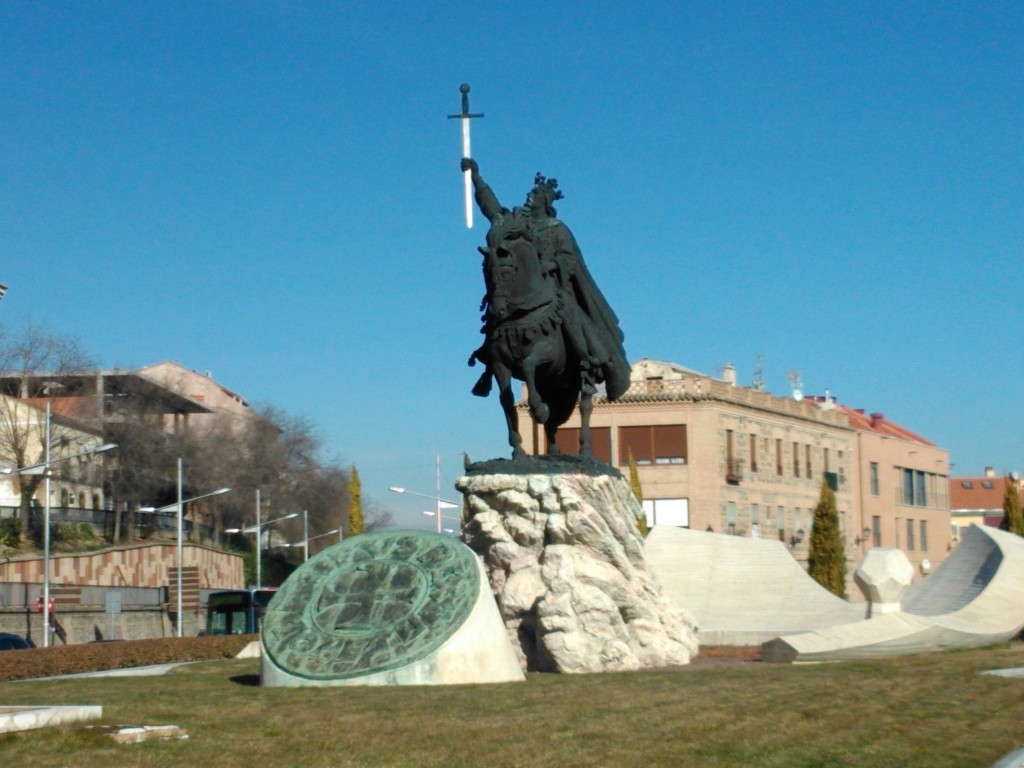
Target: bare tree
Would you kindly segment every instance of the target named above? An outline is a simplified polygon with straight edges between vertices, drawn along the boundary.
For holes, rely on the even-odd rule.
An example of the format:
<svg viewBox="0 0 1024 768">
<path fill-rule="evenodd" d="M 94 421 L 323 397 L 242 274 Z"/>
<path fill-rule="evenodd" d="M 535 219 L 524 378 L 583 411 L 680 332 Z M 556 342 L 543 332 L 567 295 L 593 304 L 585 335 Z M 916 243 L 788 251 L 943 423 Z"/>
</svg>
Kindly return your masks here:
<svg viewBox="0 0 1024 768">
<path fill-rule="evenodd" d="M 76 338 L 59 336 L 42 326 L 27 322 L 13 333 L 0 329 L 0 401 L 0 463 L 14 467 L 23 467 L 44 462 L 46 455 L 46 420 L 41 411 L 46 401 L 56 396 L 61 385 L 60 376 L 94 367 L 93 357 L 86 353 Z M 55 402 L 50 434 L 51 458 L 53 449 L 64 450 L 66 455 L 81 449 L 81 431 L 75 427 L 74 414 L 70 412 L 71 399 L 63 398 Z M 21 475 L 19 479 L 20 513 L 22 536 L 30 529 L 32 500 L 43 480 L 42 475 Z"/>
</svg>

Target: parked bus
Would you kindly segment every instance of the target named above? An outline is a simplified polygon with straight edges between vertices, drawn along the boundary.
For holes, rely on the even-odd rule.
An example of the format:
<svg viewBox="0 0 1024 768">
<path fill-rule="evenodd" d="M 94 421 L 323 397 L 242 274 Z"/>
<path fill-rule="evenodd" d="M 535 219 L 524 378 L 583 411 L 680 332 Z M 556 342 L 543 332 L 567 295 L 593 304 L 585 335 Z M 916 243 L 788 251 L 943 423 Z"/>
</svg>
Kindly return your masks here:
<svg viewBox="0 0 1024 768">
<path fill-rule="evenodd" d="M 210 593 L 207 603 L 206 635 L 258 634 L 263 616 L 270 601 L 276 591 L 276 586 L 258 589 L 252 588 L 233 590 L 223 590 Z"/>
</svg>

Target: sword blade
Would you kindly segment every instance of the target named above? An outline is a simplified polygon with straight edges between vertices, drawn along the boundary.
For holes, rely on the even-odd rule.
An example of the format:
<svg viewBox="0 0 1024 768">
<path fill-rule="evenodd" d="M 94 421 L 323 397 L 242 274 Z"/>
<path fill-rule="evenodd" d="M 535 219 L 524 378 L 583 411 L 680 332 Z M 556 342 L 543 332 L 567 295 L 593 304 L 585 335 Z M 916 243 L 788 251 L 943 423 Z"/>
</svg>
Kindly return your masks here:
<svg viewBox="0 0 1024 768">
<path fill-rule="evenodd" d="M 467 170 L 464 173 L 465 203 L 465 210 L 466 224 L 467 228 L 471 229 L 473 225 L 472 194 L 472 190 L 471 171 Z M 470 137 L 470 119 L 466 117 L 461 118 L 462 130 L 463 157 L 471 158 Z"/>
</svg>

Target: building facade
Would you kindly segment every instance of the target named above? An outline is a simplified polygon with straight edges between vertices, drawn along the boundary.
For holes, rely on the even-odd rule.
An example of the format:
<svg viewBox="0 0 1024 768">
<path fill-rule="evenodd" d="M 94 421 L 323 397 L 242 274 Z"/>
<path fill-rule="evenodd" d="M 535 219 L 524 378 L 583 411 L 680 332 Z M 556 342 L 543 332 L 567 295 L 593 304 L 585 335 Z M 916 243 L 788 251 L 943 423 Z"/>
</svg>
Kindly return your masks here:
<svg viewBox="0 0 1024 768">
<path fill-rule="evenodd" d="M 103 468 L 109 457 L 99 455 L 75 456 L 102 444 L 101 436 L 85 424 L 60 413 L 52 413 L 50 426 L 51 462 L 50 505 L 55 508 L 74 508 L 86 510 L 99 510 L 107 508 L 103 485 Z M 3 416 L 0 432 L 0 469 L 15 470 L 20 453 L 25 466 L 40 464 L 46 459 L 46 411 L 31 403 L 0 394 L 0 412 Z M 13 472 L 0 474 L 0 517 L 15 517 L 18 513 L 26 477 Z M 42 508 L 45 502 L 43 482 L 39 482 L 32 498 L 35 507 Z"/>
<path fill-rule="evenodd" d="M 1015 471 L 1006 476 L 998 476 L 993 467 L 986 467 L 983 475 L 950 478 L 949 487 L 953 535 L 958 541 L 961 531 L 972 524 L 1003 527 L 1005 515 L 1004 508 L 1007 485 L 1015 486 L 1018 494 L 1024 504 L 1024 491 L 1020 477 Z"/>
<path fill-rule="evenodd" d="M 860 556 L 873 546 L 903 549 L 918 576 L 927 574 L 944 559 L 954 544 L 950 516 L 948 451 L 877 413 L 867 414 L 863 411 L 840 407 L 856 432 L 854 472 L 855 496 L 859 530 Z"/>
<path fill-rule="evenodd" d="M 836 406 L 830 398 L 798 400 L 736 385 L 731 367 L 721 380 L 667 362 L 645 359 L 632 365 L 630 390 L 614 403 L 596 396 L 590 425 L 594 457 L 626 472 L 631 454 L 638 468 L 648 525 L 671 525 L 744 536 L 775 537 L 787 544 L 798 561 L 806 561 L 813 511 L 819 500 L 823 480 L 834 490 L 851 579 L 856 564 L 869 546 L 896 546 L 904 550 L 918 569 L 925 558 L 934 567 L 949 548 L 949 505 L 944 491 L 948 469 L 948 454 L 927 441 L 883 419 L 861 421 L 858 412 Z M 543 429 L 531 421 L 526 404 L 518 405 L 526 452 L 541 453 L 547 450 Z M 568 453 L 578 453 L 579 411 L 558 432 L 559 449 Z M 847 594 L 857 594 L 851 583 Z"/>
</svg>

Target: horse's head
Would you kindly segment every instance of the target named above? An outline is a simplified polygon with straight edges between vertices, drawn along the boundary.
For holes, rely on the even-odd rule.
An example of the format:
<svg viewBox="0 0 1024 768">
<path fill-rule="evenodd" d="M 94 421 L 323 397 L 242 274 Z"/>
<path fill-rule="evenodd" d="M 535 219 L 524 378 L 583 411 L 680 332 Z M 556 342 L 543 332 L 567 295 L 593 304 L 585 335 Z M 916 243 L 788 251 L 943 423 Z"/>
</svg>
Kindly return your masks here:
<svg viewBox="0 0 1024 768">
<path fill-rule="evenodd" d="M 508 216 L 509 222 L 497 221 L 488 234 L 488 247 L 479 249 L 484 256 L 484 272 L 492 315 L 497 319 L 505 319 L 517 311 L 534 309 L 554 299 L 554 278 L 542 268 L 540 256 L 527 228 L 518 217 Z"/>
</svg>

